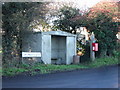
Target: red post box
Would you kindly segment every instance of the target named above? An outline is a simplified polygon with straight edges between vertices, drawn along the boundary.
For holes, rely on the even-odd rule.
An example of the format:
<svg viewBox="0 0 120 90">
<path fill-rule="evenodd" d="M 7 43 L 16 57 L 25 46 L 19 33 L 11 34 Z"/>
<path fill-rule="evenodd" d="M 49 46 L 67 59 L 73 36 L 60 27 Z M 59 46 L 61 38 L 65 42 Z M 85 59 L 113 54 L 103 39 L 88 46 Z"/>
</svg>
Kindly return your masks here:
<svg viewBox="0 0 120 90">
<path fill-rule="evenodd" d="M 98 43 L 92 43 L 92 50 L 94 51 L 98 51 Z"/>
</svg>

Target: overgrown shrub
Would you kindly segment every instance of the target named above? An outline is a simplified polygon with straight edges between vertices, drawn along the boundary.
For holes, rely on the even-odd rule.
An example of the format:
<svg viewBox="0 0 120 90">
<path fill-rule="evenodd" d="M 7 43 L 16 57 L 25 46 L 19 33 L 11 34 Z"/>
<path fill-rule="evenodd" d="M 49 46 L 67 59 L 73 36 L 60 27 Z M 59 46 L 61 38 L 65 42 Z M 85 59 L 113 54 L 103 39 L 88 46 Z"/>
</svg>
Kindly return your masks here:
<svg viewBox="0 0 120 90">
<path fill-rule="evenodd" d="M 115 58 L 119 58 L 120 56 L 120 51 L 115 51 L 117 50 L 113 51 L 113 55 Z"/>
</svg>

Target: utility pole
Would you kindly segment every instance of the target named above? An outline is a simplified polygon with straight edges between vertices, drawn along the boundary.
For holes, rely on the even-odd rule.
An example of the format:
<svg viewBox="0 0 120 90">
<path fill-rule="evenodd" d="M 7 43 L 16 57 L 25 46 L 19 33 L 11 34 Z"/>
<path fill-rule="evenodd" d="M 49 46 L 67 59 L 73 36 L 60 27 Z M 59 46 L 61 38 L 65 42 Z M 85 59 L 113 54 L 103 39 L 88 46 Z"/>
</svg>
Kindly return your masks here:
<svg viewBox="0 0 120 90">
<path fill-rule="evenodd" d="M 92 33 L 90 37 L 90 58 L 93 62 L 95 59 L 95 51 L 93 51 L 93 48 L 92 43 L 95 43 L 96 39 L 95 41 L 95 36 L 93 32 Z"/>
</svg>

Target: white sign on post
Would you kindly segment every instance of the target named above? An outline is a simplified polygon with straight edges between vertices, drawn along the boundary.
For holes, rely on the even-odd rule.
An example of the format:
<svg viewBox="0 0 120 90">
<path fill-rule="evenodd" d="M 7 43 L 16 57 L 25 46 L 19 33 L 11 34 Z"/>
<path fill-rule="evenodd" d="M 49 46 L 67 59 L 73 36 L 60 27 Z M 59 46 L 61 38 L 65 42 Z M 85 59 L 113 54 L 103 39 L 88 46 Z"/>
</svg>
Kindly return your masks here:
<svg viewBox="0 0 120 90">
<path fill-rule="evenodd" d="M 22 57 L 41 57 L 41 52 L 22 52 Z"/>
</svg>

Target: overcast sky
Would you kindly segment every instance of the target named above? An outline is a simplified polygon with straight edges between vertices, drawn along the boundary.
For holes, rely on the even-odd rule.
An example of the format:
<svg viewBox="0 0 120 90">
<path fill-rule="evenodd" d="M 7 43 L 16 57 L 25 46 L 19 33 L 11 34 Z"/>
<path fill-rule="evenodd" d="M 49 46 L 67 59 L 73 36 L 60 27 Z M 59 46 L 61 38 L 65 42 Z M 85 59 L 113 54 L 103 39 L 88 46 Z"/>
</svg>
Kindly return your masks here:
<svg viewBox="0 0 120 90">
<path fill-rule="evenodd" d="M 73 2 L 77 8 L 78 8 L 82 9 L 83 7 L 83 9 L 86 8 L 92 7 L 94 5 L 101 1 L 102 0 L 59 0 L 60 3 L 61 2 Z M 58 2 L 58 0 L 52 0 L 57 2 Z"/>
<path fill-rule="evenodd" d="M 32 2 L 30 1 L 35 2 L 73 2 L 76 6 L 78 8 L 82 8 L 91 7 L 101 1 L 102 0 L 0 0 L 3 2 L 23 2 L 28 1 Z"/>
</svg>

